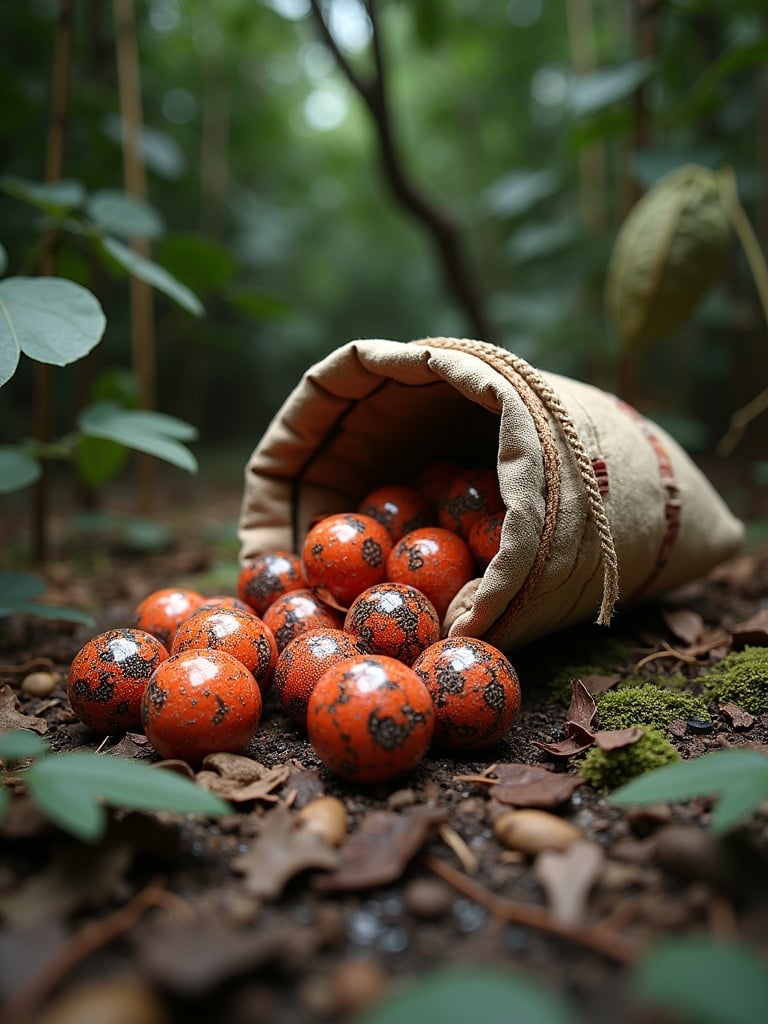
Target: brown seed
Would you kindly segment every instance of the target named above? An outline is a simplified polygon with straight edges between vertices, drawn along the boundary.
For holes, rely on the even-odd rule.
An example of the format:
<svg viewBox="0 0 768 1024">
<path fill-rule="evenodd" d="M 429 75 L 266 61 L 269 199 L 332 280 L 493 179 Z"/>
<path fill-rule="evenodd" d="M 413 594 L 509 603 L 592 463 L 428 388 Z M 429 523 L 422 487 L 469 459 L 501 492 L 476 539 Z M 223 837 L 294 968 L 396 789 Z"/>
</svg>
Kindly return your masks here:
<svg viewBox="0 0 768 1024">
<path fill-rule="evenodd" d="M 125 979 L 114 979 L 84 984 L 68 992 L 51 1005 L 38 1019 L 39 1024 L 168 1024 L 169 1018 L 164 1008 L 153 992 L 138 982 Z"/>
<path fill-rule="evenodd" d="M 331 796 L 323 796 L 312 801 L 298 812 L 298 817 L 309 830 L 323 837 L 332 846 L 339 846 L 347 834 L 347 815 L 345 805 L 338 799 Z"/>
<path fill-rule="evenodd" d="M 58 673 L 47 672 L 43 671 L 37 671 L 29 674 L 25 677 L 21 685 L 22 691 L 36 697 L 42 697 L 49 696 L 56 688 L 59 681 L 59 677 Z"/>
<path fill-rule="evenodd" d="M 583 838 L 581 831 L 574 825 L 566 820 L 548 812 L 533 809 L 512 810 L 503 814 L 493 822 L 493 829 L 497 838 L 508 848 L 533 856 L 545 850 L 565 850 L 575 842 Z"/>
</svg>

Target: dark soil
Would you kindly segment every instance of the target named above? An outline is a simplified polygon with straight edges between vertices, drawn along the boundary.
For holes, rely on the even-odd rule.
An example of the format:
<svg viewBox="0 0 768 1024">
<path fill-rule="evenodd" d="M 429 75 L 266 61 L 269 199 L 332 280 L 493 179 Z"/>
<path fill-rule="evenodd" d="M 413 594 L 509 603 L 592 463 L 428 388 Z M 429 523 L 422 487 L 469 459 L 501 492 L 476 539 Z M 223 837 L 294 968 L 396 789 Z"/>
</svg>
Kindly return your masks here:
<svg viewBox="0 0 768 1024">
<path fill-rule="evenodd" d="M 14 1019 L 42 1020 L 67 998 L 75 1001 L 68 1020 L 84 1020 L 102 998 L 95 1020 L 298 1024 L 348 1020 L 404 980 L 448 964 L 498 964 L 519 969 L 570 999 L 585 1021 L 659 1020 L 633 1003 L 626 980 L 630 962 L 665 935 L 691 933 L 740 939 L 767 948 L 768 817 L 760 813 L 726 840 L 716 841 L 707 828 L 713 802 L 705 800 L 629 812 L 585 785 L 547 812 L 573 824 L 604 856 L 582 907 L 562 935 L 554 934 L 561 913 L 540 880 L 538 859 L 504 848 L 491 827 L 501 810 L 486 783 L 462 780 L 497 763 L 527 763 L 574 775 L 579 758 L 548 761 L 534 744 L 564 739 L 571 666 L 620 681 L 648 654 L 663 654 L 640 671 L 685 675 L 692 693 L 699 674 L 728 650 L 733 627 L 768 606 L 768 549 L 756 548 L 665 599 L 619 616 L 609 632 L 589 626 L 558 635 L 513 656 L 523 685 L 524 707 L 507 740 L 469 761 L 431 756 L 397 784 L 362 788 L 342 783 L 328 772 L 271 698 L 248 754 L 268 768 L 287 766 L 286 777 L 269 799 L 249 801 L 216 823 L 169 815 L 113 814 L 108 840 L 89 848 L 43 822 L 20 794 L 0 830 L 0 997 L 14 1009 Z M 224 497 L 178 527 L 174 546 L 151 557 L 105 545 L 65 546 L 67 558 L 49 566 L 46 600 L 95 611 L 96 630 L 24 616 L 0 620 L 0 683 L 13 686 L 21 714 L 44 718 L 53 751 L 102 749 L 149 762 L 154 756 L 143 737 L 97 737 L 72 716 L 64 687 L 70 660 L 85 639 L 104 628 L 127 624 L 137 600 L 159 586 L 185 584 L 220 593 L 219 565 L 236 557 L 210 540 L 213 526 L 237 508 Z M 293 814 L 320 793 L 338 796 L 347 807 L 349 837 L 371 824 L 373 812 L 387 811 L 406 820 L 413 848 L 401 857 L 391 836 L 390 879 L 361 889 L 322 890 L 321 870 L 299 870 L 276 894 L 261 898 L 233 862 L 276 829 L 280 814 Z M 677 722 L 670 738 L 685 759 L 734 744 L 768 749 L 768 714 L 738 728 L 714 705 L 705 721 Z M 725 645 L 693 656 L 664 613 L 682 607 L 726 634 Z M 20 689 L 25 673 L 14 668 L 39 657 L 49 659 L 60 681 L 51 695 L 36 698 Z M 541 921 L 525 924 L 514 918 L 518 907 L 542 909 Z M 96 978 L 106 985 L 100 996 L 86 985 Z M 425 808 L 436 812 L 419 834 Z M 139 983 L 127 998 L 125 980 Z M 596 950 L 594 935 L 608 937 Z"/>
</svg>

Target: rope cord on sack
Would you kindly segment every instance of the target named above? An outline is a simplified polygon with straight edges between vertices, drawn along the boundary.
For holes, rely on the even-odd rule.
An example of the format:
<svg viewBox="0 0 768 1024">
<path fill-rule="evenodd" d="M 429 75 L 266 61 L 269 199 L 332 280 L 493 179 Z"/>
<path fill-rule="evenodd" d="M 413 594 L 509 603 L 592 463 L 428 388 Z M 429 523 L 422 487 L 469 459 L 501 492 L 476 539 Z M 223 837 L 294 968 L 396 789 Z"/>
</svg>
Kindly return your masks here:
<svg viewBox="0 0 768 1024">
<path fill-rule="evenodd" d="M 462 350 L 477 356 L 498 369 L 500 364 L 506 364 L 525 382 L 556 421 L 576 461 L 585 490 L 589 508 L 599 540 L 603 563 L 603 592 L 597 623 L 604 626 L 609 623 L 619 596 L 619 575 L 618 560 L 613 536 L 593 465 L 586 451 L 568 411 L 557 394 L 541 375 L 527 362 L 507 350 L 491 344 L 467 339 L 436 339 L 424 339 L 422 344 Z"/>
</svg>

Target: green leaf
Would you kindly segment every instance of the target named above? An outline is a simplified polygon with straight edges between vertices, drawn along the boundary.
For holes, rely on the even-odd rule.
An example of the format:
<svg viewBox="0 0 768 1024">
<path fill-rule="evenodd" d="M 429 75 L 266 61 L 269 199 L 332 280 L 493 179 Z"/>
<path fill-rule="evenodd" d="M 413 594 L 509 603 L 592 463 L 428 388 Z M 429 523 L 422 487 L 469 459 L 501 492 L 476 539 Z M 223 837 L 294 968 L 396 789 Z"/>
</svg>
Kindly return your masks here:
<svg viewBox="0 0 768 1024">
<path fill-rule="evenodd" d="M 517 171 L 505 175 L 486 190 L 481 198 L 483 206 L 491 212 L 500 216 L 514 217 L 524 213 L 537 202 L 555 193 L 559 186 L 558 175 L 548 169 L 533 171 Z"/>
<path fill-rule="evenodd" d="M 8 264 L 8 259 L 7 252 L 4 246 L 0 242 L 0 275 L 2 275 L 6 272 Z"/>
<path fill-rule="evenodd" d="M 79 439 L 75 453 L 75 463 L 79 477 L 88 486 L 95 489 L 101 487 L 116 475 L 127 461 L 130 452 L 126 446 L 118 442 L 96 437 L 84 436 Z"/>
<path fill-rule="evenodd" d="M 29 486 L 39 478 L 42 472 L 40 462 L 16 446 L 0 445 L 0 494 L 13 492 Z"/>
<path fill-rule="evenodd" d="M 636 204 L 622 225 L 616 240 L 606 281 L 606 307 L 621 341 L 629 348 L 655 340 L 678 327 L 720 275 L 731 239 L 731 229 L 721 200 L 718 176 L 709 168 L 688 164 L 665 177 Z"/>
<path fill-rule="evenodd" d="M 145 125 L 141 131 L 139 142 L 141 152 L 148 169 L 169 180 L 179 179 L 186 167 L 186 159 L 182 149 L 170 135 Z M 104 119 L 103 127 L 105 134 L 114 141 L 123 144 L 122 122 L 118 115 L 111 115 Z"/>
<path fill-rule="evenodd" d="M 0 594 L 3 604 L 10 605 L 32 601 L 46 590 L 46 583 L 38 577 L 30 573 L 9 570 L 0 572 Z"/>
<path fill-rule="evenodd" d="M 526 1024 L 573 1024 L 575 1018 L 568 1005 L 553 992 L 514 973 L 486 968 L 438 969 L 425 978 L 393 993 L 357 1018 L 357 1024 L 424 1024 L 427 1020 L 442 1024 L 499 1024 L 503 1022 L 518 1022 Z"/>
<path fill-rule="evenodd" d="M 26 758 L 38 758 L 46 754 L 49 749 L 47 743 L 33 732 L 23 729 L 15 729 L 0 736 L 0 760 L 6 764 L 14 764 Z"/>
<path fill-rule="evenodd" d="M 57 776 L 55 768 L 62 758 L 73 755 L 54 755 L 36 763 L 25 774 L 25 780 L 30 796 L 51 821 L 66 831 L 87 842 L 97 842 L 104 834 L 107 822 L 107 816 L 103 807 L 87 789 L 78 788 L 66 775 Z M 55 766 L 52 773 L 50 765 Z"/>
<path fill-rule="evenodd" d="M 638 60 L 613 68 L 600 69 L 588 74 L 577 77 L 572 81 L 568 95 L 569 108 L 575 116 L 580 117 L 591 114 L 630 96 L 646 81 L 654 69 L 649 61 Z"/>
<path fill-rule="evenodd" d="M 721 797 L 711 823 L 714 832 L 721 833 L 728 831 L 755 811 L 768 797 L 768 758 L 754 750 L 730 749 L 709 753 L 695 759 L 664 767 L 636 779 L 614 792 L 611 799 L 620 805 L 651 804 L 658 802 L 689 799 L 701 796 Z"/>
<path fill-rule="evenodd" d="M 116 261 L 128 273 L 149 284 L 166 295 L 193 315 L 200 317 L 204 312 L 204 307 L 195 294 L 185 285 L 180 282 L 161 266 L 141 256 L 118 240 L 108 236 L 101 239 L 100 244 L 110 257 Z"/>
<path fill-rule="evenodd" d="M 165 225 L 159 212 L 148 202 L 130 195 L 123 191 L 110 189 L 96 191 L 89 199 L 86 206 L 86 213 L 100 230 L 127 239 L 154 239 L 159 237 L 165 232 Z"/>
<path fill-rule="evenodd" d="M 98 806 L 102 803 L 126 809 L 168 811 L 186 814 L 199 814 L 212 817 L 227 813 L 232 809 L 228 804 L 215 795 L 180 775 L 118 757 L 81 752 L 74 752 L 48 757 L 34 765 L 25 775 L 34 798 L 39 802 L 40 790 L 48 798 L 54 790 L 76 794 L 66 812 L 71 823 L 77 816 L 83 815 L 85 824 L 78 834 L 87 839 L 98 823 L 97 817 L 83 812 L 87 803 Z M 45 804 L 46 813 L 50 813 L 50 805 Z M 62 826 L 73 831 L 71 824 Z"/>
<path fill-rule="evenodd" d="M 159 413 L 143 410 L 124 410 L 114 403 L 102 402 L 89 407 L 82 411 L 78 419 L 78 426 L 83 435 L 111 440 L 130 448 L 150 454 L 190 472 L 197 472 L 197 462 L 194 456 L 180 441 L 194 439 L 197 435 L 195 428 L 181 420 Z"/>
<path fill-rule="evenodd" d="M 0 604 L 0 617 L 23 614 L 35 616 L 56 621 L 68 621 L 91 627 L 95 626 L 95 619 L 90 615 L 76 609 L 58 606 L 29 602 L 31 603 L 18 603 L 14 605 Z"/>
<path fill-rule="evenodd" d="M 768 1001 L 768 968 L 762 958 L 748 948 L 696 938 L 683 938 L 666 941 L 656 945 L 636 969 L 633 981 L 635 989 L 643 998 L 654 1002 L 666 1011 L 671 1011 L 699 1024 L 753 1024 L 763 1018 Z"/>
<path fill-rule="evenodd" d="M 203 294 L 219 291 L 234 278 L 237 270 L 237 264 L 229 249 L 220 243 L 203 235 L 191 232 L 178 232 L 166 236 L 158 246 L 157 255 L 163 266 L 171 273 L 194 291 Z"/>
<path fill-rule="evenodd" d="M 107 321 L 98 300 L 91 292 L 79 285 L 61 278 L 33 278 L 13 277 L 0 281 L 0 352 L 5 353 L 7 358 L 0 357 L 0 387 L 12 376 L 17 362 L 19 349 L 32 359 L 59 366 L 67 365 L 83 357 L 101 340 Z"/>
<path fill-rule="evenodd" d="M 63 179 L 53 184 L 48 184 L 32 181 L 9 175 L 0 179 L 0 186 L 5 192 L 46 212 L 55 215 L 79 208 L 85 200 L 86 192 L 82 183 L 72 179 Z"/>
</svg>

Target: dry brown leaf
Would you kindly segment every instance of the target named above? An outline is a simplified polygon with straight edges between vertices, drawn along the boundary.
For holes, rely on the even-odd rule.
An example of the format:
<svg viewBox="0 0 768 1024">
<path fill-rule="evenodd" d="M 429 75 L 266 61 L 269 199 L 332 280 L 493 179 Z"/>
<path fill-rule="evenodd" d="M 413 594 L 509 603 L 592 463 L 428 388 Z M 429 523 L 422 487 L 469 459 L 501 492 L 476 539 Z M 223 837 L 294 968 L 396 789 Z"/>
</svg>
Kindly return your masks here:
<svg viewBox="0 0 768 1024">
<path fill-rule="evenodd" d="M 583 676 L 581 680 L 588 693 L 592 695 L 605 693 L 614 688 L 621 678 L 619 674 L 594 674 Z"/>
<path fill-rule="evenodd" d="M 734 646 L 740 648 L 747 645 L 758 646 L 768 646 L 768 608 L 764 608 L 746 620 L 733 627 L 731 631 Z"/>
<path fill-rule="evenodd" d="M 701 640 L 706 630 L 706 625 L 702 617 L 696 612 L 690 609 L 681 608 L 671 609 L 662 609 L 662 616 L 667 627 L 673 635 L 689 646 L 692 646 Z"/>
<path fill-rule="evenodd" d="M 339 854 L 320 836 L 301 825 L 296 813 L 282 807 L 277 807 L 264 817 L 260 833 L 245 852 L 234 859 L 231 863 L 233 870 L 244 876 L 246 889 L 254 895 L 264 898 L 277 898 L 289 880 L 301 872 L 312 869 L 332 870 L 339 862 Z"/>
<path fill-rule="evenodd" d="M 20 729 L 30 730 L 42 735 L 48 731 L 48 724 L 44 719 L 24 714 L 21 710 L 13 690 L 7 685 L 3 685 L 0 689 L 0 734 Z"/>
<path fill-rule="evenodd" d="M 447 820 L 447 814 L 443 809 L 420 806 L 406 809 L 402 812 L 376 811 L 367 815 L 360 828 L 345 841 L 339 849 L 340 859 L 335 870 L 314 880 L 315 887 L 323 891 L 352 891 L 390 883 L 399 879 L 409 862 L 426 841 L 432 831 Z"/>
<path fill-rule="evenodd" d="M 574 925 L 581 923 L 585 918 L 589 893 L 600 874 L 604 860 L 604 853 L 598 844 L 587 840 L 575 842 L 564 851 L 547 850 L 538 855 L 535 864 L 536 875 L 545 892 L 550 910 L 556 918 L 565 924 Z"/>
<path fill-rule="evenodd" d="M 258 800 L 270 803 L 277 803 L 279 799 L 273 792 L 287 781 L 291 769 L 286 765 L 281 765 L 266 771 L 264 775 L 245 783 L 235 778 L 223 776 L 211 771 L 201 771 L 196 774 L 197 782 L 217 795 L 233 803 L 241 803 Z"/>
<path fill-rule="evenodd" d="M 541 767 L 524 764 L 509 763 L 495 765 L 494 772 L 498 780 L 492 791 L 494 799 L 501 803 L 517 807 L 531 807 L 545 809 L 557 806 L 569 800 L 573 793 L 585 780 L 563 772 L 557 772 Z"/>
<path fill-rule="evenodd" d="M 138 760 L 151 760 L 153 756 L 153 751 L 146 736 L 128 732 L 119 741 L 112 746 L 108 748 L 107 753 L 115 756 Z"/>
<path fill-rule="evenodd" d="M 752 714 L 732 703 L 727 703 L 720 706 L 720 711 L 735 729 L 746 729 L 751 727 L 754 723 L 756 719 Z"/>
<path fill-rule="evenodd" d="M 605 752 L 615 751 L 621 749 L 631 746 L 638 742 L 644 734 L 644 730 L 639 726 L 625 728 L 612 730 L 598 730 L 595 734 L 595 743 L 598 748 Z"/>
<path fill-rule="evenodd" d="M 573 724 L 582 730 L 590 731 L 597 713 L 596 703 L 580 678 L 571 680 L 572 694 L 567 716 L 567 725 Z"/>
<path fill-rule="evenodd" d="M 568 735 L 566 739 L 555 743 L 547 743 L 539 741 L 532 741 L 535 746 L 550 756 L 556 758 L 569 758 L 585 751 L 594 744 L 594 734 L 589 730 L 583 728 L 572 722 L 567 722 L 565 727 Z"/>
<path fill-rule="evenodd" d="M 246 756 L 227 752 L 218 752 L 207 755 L 203 760 L 202 765 L 203 770 L 214 772 L 224 778 L 235 781 L 241 784 L 246 784 L 265 777 L 269 771 L 266 766 Z"/>
</svg>

